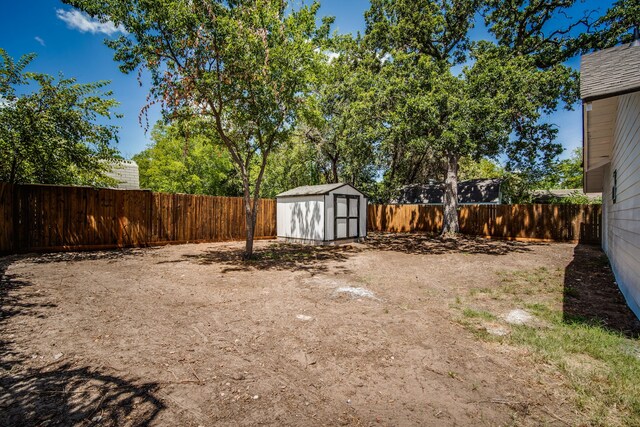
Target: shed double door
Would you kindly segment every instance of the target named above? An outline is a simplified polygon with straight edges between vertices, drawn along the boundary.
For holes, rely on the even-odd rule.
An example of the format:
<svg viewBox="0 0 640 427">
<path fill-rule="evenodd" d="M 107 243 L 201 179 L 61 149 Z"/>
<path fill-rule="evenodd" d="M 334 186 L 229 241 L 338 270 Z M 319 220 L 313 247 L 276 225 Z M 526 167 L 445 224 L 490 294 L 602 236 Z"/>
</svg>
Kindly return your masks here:
<svg viewBox="0 0 640 427">
<path fill-rule="evenodd" d="M 342 195 L 334 195 L 335 217 L 335 222 L 334 226 L 335 234 L 335 239 L 355 238 L 359 237 L 359 214 L 360 210 L 359 206 L 360 200 L 360 196 Z"/>
</svg>

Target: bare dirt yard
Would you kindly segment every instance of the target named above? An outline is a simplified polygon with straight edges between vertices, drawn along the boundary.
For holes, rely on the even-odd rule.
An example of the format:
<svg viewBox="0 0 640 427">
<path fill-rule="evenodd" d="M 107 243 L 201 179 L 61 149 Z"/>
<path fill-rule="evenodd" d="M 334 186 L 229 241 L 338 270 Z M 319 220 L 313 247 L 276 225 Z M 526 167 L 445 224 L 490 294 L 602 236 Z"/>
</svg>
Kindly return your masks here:
<svg viewBox="0 0 640 427">
<path fill-rule="evenodd" d="M 321 248 L 258 241 L 256 261 L 239 261 L 243 242 L 171 246 L 114 251 L 11 256 L 0 259 L 0 424 L 9 426 L 46 425 L 155 425 L 178 426 L 242 425 L 621 425 L 638 421 L 639 326 L 615 286 L 606 259 L 596 246 L 509 242 L 464 238 L 448 241 L 421 235 L 377 234 L 363 244 Z"/>
</svg>

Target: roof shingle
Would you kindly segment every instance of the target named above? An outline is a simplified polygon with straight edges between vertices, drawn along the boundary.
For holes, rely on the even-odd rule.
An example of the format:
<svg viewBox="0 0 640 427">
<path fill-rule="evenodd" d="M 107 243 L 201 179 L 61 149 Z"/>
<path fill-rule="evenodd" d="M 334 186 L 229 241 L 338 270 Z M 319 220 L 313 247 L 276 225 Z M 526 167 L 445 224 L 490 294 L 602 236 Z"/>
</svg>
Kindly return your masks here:
<svg viewBox="0 0 640 427">
<path fill-rule="evenodd" d="M 606 49 L 582 56 L 580 69 L 581 73 L 580 82 L 581 98 L 586 101 L 611 95 L 640 90 L 640 48 L 627 44 Z"/>
</svg>

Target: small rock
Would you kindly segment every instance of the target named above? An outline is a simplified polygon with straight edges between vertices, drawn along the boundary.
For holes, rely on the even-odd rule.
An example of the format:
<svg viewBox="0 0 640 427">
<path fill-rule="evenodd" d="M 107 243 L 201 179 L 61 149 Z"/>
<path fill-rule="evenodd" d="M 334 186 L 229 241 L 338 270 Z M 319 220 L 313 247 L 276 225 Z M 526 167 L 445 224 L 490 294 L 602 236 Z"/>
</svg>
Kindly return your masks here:
<svg viewBox="0 0 640 427">
<path fill-rule="evenodd" d="M 533 320 L 533 316 L 527 312 L 520 309 L 516 309 L 509 312 L 505 317 L 505 321 L 510 324 L 521 325 L 529 323 Z"/>
<path fill-rule="evenodd" d="M 245 379 L 245 378 L 244 374 L 240 373 L 235 373 L 232 375 L 232 379 L 237 380 L 235 381 L 240 381 Z"/>
<path fill-rule="evenodd" d="M 347 294 L 353 298 L 357 298 L 360 297 L 365 298 L 378 299 L 373 292 L 367 289 L 360 287 L 355 287 L 348 286 L 344 287 L 340 287 L 333 291 L 337 294 L 343 293 Z"/>
<path fill-rule="evenodd" d="M 489 326 L 491 327 L 486 327 L 486 330 L 489 334 L 499 336 L 505 336 L 510 332 L 505 328 L 499 327 L 493 327 Z"/>
<path fill-rule="evenodd" d="M 254 400 L 260 399 L 259 398 L 259 396 L 257 395 L 255 395 L 251 398 Z"/>
<path fill-rule="evenodd" d="M 63 353 L 58 353 L 53 356 L 54 360 L 56 360 L 60 359 L 63 355 Z"/>
<path fill-rule="evenodd" d="M 298 314 L 297 316 L 296 314 L 296 318 L 303 321 L 309 321 L 313 319 L 311 316 L 306 315 L 302 314 Z"/>
<path fill-rule="evenodd" d="M 97 422 L 101 420 L 102 418 L 101 414 L 96 416 L 91 419 L 92 422 Z"/>
</svg>

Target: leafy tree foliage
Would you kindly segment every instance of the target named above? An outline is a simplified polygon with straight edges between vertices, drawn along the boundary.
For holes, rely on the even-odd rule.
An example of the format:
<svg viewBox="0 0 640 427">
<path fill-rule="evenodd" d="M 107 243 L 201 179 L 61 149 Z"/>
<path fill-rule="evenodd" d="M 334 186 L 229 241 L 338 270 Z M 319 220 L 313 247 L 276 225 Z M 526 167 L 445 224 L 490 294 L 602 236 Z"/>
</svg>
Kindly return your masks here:
<svg viewBox="0 0 640 427">
<path fill-rule="evenodd" d="M 598 37 L 589 32 L 601 24 L 590 12 L 578 17 L 570 17 L 575 0 L 448 0 L 442 1 L 374 0 L 365 16 L 367 25 L 365 42 L 378 62 L 378 104 L 389 132 L 380 142 L 386 181 L 393 186 L 406 180 L 415 182 L 430 174 L 445 177 L 444 223 L 443 233 L 457 233 L 457 183 L 461 158 L 480 159 L 506 155 L 505 171 L 525 183 L 512 186 L 526 188 L 532 182 L 539 182 L 553 165 L 562 147 L 555 141 L 558 127 L 541 119 L 559 108 L 572 108 L 578 98 L 578 73 L 564 64 L 567 59 L 593 47 Z M 482 15 L 485 25 L 496 41 L 470 41 L 469 34 L 478 17 Z M 611 16 L 625 15 L 619 10 Z"/>
<path fill-rule="evenodd" d="M 121 71 L 128 72 L 143 68 L 150 72 L 152 81 L 151 98 L 161 104 L 166 117 L 171 118 L 178 114 L 202 117 L 216 131 L 218 140 L 228 151 L 242 181 L 247 229 L 245 256 L 252 257 L 254 229 L 262 180 L 269 156 L 275 148 L 289 138 L 294 128 L 322 54 L 318 47 L 328 32 L 329 20 L 317 29 L 316 22 L 317 2 L 294 11 L 285 0 L 261 0 L 257 1 L 169 0 L 158 2 L 135 0 L 67 0 L 73 5 L 94 16 L 99 16 L 125 28 L 128 34 L 107 42 L 115 51 L 115 59 L 121 62 Z"/>
<path fill-rule="evenodd" d="M 302 133 L 296 133 L 273 153 L 266 168 L 262 192 L 262 197 L 274 197 L 278 194 L 289 189 L 305 185 L 314 185 L 326 183 L 327 163 L 319 146 L 306 139 Z"/>
<path fill-rule="evenodd" d="M 0 181 L 15 183 L 71 184 L 103 186 L 116 184 L 104 174 L 110 169 L 110 162 L 119 158 L 117 150 L 110 145 L 112 141 L 117 140 L 117 126 L 101 124 L 103 118 L 119 117 L 111 111 L 119 104 L 110 97 L 113 93 L 104 90 L 108 82 L 81 84 L 74 79 L 61 77 L 57 80 L 48 75 L 24 71 L 36 54 L 23 55 L 18 61 L 14 61 L 4 50 L 0 48 Z M 30 90 L 35 83 L 38 89 Z"/>
<path fill-rule="evenodd" d="M 316 148 L 324 183 L 348 182 L 359 187 L 363 187 L 374 180 L 376 137 L 373 127 L 377 124 L 372 117 L 372 104 L 368 101 L 373 92 L 367 89 L 371 84 L 371 74 L 366 68 L 361 66 L 363 53 L 358 39 L 354 39 L 350 36 L 336 36 L 327 41 L 327 60 L 322 62 L 311 92 L 308 99 L 308 106 L 303 123 L 298 129 L 304 140 Z"/>
<path fill-rule="evenodd" d="M 160 192 L 234 196 L 239 196 L 242 192 L 242 186 L 233 166 L 228 152 L 219 144 L 211 144 L 210 140 L 216 137 L 206 135 L 207 128 L 192 121 L 188 123 L 177 122 L 172 125 L 165 125 L 158 122 L 151 133 L 152 143 L 143 151 L 133 157 L 139 167 L 141 187 Z"/>
<path fill-rule="evenodd" d="M 506 172 L 502 166 L 493 160 L 487 158 L 483 158 L 478 161 L 474 161 L 472 158 L 466 157 L 460 158 L 458 175 L 460 180 L 478 179 L 487 178 L 502 178 L 506 176 Z"/>
<path fill-rule="evenodd" d="M 583 153 L 581 148 L 576 148 L 569 158 L 559 161 L 556 167 L 558 178 L 557 188 L 574 189 L 581 189 L 583 185 Z"/>
</svg>

